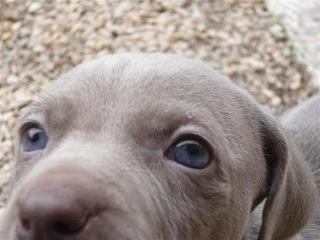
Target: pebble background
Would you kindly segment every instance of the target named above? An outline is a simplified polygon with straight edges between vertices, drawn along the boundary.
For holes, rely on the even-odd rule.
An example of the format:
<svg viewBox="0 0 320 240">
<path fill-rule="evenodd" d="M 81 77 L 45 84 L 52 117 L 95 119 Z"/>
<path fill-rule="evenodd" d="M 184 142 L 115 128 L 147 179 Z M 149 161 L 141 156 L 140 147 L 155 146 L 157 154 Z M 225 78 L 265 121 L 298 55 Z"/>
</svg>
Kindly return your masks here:
<svg viewBox="0 0 320 240">
<path fill-rule="evenodd" d="M 295 52 L 295 57 L 297 61 L 305 65 L 306 69 L 310 76 L 310 83 L 311 87 L 316 88 L 320 91 L 320 68 L 319 70 L 320 62 L 320 0 L 314 0 L 302 1 L 300 0 L 265 0 L 268 10 L 272 12 L 275 16 L 279 18 L 286 29 L 289 37 L 292 41 Z"/>
<path fill-rule="evenodd" d="M 197 1 L 187 0 L 133 0 L 129 1 L 111 0 L 82 0 L 31 1 L 25 0 L 1 0 L 0 19 L 0 41 L 1 45 L 0 72 L 0 207 L 4 204 L 13 162 L 13 137 L 15 124 L 21 110 L 29 104 L 34 96 L 62 73 L 78 63 L 101 55 L 122 52 L 162 52 L 175 53 L 203 61 L 227 75 L 254 95 L 260 103 L 269 106 L 274 113 L 278 114 L 315 92 L 308 83 L 309 77 L 304 68 L 297 63 L 292 45 L 278 19 L 273 17 L 262 1 L 248 0 L 239 1 L 233 0 L 201 0 Z"/>
</svg>

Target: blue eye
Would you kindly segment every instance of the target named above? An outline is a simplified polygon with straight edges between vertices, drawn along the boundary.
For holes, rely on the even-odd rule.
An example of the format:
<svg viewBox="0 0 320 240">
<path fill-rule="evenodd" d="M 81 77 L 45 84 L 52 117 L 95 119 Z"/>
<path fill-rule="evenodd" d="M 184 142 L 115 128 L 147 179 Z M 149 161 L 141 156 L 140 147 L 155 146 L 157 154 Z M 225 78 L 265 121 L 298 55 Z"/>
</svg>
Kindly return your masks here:
<svg viewBox="0 0 320 240">
<path fill-rule="evenodd" d="M 191 168 L 200 169 L 207 167 L 210 162 L 210 151 L 207 145 L 203 141 L 199 141 L 191 139 L 186 139 L 179 141 L 172 146 L 169 150 L 168 158 L 177 162 L 178 163 Z"/>
<path fill-rule="evenodd" d="M 48 138 L 44 130 L 38 127 L 29 127 L 25 132 L 22 137 L 22 144 L 23 150 L 27 152 L 39 150 L 45 148 L 47 144 L 48 140 Z"/>
</svg>

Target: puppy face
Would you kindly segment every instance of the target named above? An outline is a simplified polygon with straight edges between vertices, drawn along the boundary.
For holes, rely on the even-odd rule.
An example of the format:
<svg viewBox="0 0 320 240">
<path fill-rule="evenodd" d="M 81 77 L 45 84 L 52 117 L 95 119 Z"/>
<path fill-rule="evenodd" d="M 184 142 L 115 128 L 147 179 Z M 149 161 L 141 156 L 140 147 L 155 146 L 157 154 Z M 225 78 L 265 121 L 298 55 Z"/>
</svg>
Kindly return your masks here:
<svg viewBox="0 0 320 240">
<path fill-rule="evenodd" d="M 261 136 L 260 112 L 248 96 L 226 79 L 201 64 L 172 55 L 150 54 L 122 54 L 103 58 L 83 64 L 63 75 L 48 93 L 41 96 L 20 121 L 16 149 L 17 161 L 14 188 L 4 219 L 1 233 L 9 240 L 66 239 L 139 239 L 143 240 L 152 239 L 242 239 L 251 210 L 267 196 L 271 179 Z"/>
</svg>

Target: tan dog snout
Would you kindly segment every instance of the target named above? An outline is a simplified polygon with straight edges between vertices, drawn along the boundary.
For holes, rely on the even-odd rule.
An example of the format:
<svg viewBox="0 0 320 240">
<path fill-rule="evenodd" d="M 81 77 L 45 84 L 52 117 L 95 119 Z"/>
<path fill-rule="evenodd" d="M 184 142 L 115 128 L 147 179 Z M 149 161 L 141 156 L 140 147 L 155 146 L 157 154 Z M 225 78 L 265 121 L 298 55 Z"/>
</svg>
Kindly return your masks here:
<svg viewBox="0 0 320 240">
<path fill-rule="evenodd" d="M 27 185 L 18 200 L 18 209 L 20 221 L 19 225 L 16 230 L 18 238 L 22 240 L 35 239 L 69 239 L 68 237 L 81 234 L 92 218 L 98 215 L 105 209 L 96 201 L 99 199 L 98 192 L 94 188 L 89 188 L 95 184 L 90 178 L 84 178 L 83 173 L 77 169 L 64 169 L 56 168 L 56 169 L 48 171 L 33 179 Z"/>
</svg>

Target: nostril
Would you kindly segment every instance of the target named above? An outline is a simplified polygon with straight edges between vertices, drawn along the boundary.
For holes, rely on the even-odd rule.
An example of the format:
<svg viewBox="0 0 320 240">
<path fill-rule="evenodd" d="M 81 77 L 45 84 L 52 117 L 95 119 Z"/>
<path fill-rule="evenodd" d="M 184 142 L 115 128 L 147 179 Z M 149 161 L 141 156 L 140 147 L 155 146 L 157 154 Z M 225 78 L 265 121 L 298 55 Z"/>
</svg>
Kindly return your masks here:
<svg viewBox="0 0 320 240">
<path fill-rule="evenodd" d="M 27 231 L 29 231 L 31 228 L 31 224 L 30 220 L 29 220 L 25 218 L 21 218 L 21 221 L 20 219 L 22 227 Z"/>
<path fill-rule="evenodd" d="M 53 222 L 52 228 L 54 232 L 59 233 L 65 235 L 72 235 L 78 232 L 79 227 L 71 226 L 70 224 L 63 222 L 55 222 L 54 224 Z"/>
<path fill-rule="evenodd" d="M 83 217 L 82 220 L 70 220 L 64 219 L 59 221 L 59 220 L 52 222 L 51 227 L 52 231 L 59 234 L 64 235 L 74 235 L 80 232 L 82 232 L 81 231 L 87 223 L 88 218 L 87 217 Z"/>
</svg>

